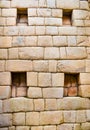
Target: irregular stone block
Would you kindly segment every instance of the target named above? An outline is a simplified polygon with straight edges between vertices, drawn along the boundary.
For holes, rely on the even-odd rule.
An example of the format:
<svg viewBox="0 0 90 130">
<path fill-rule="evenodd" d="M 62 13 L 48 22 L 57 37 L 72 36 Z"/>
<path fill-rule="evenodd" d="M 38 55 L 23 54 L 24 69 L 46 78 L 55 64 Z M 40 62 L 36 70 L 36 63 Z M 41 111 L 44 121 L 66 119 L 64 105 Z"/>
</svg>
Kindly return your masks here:
<svg viewBox="0 0 90 130">
<path fill-rule="evenodd" d="M 0 86 L 0 99 L 6 99 L 11 97 L 11 87 L 9 86 Z"/>
<path fill-rule="evenodd" d="M 27 72 L 27 86 L 37 86 L 37 79 L 38 77 L 37 72 Z"/>
<path fill-rule="evenodd" d="M 39 36 L 38 39 L 38 46 L 47 46 L 45 47 L 49 46 L 53 46 L 52 43 L 52 37 L 50 36 Z"/>
<path fill-rule="evenodd" d="M 11 85 L 11 77 L 10 72 L 0 72 L 0 85 Z"/>
<path fill-rule="evenodd" d="M 11 47 L 12 39 L 11 37 L 6 37 L 2 36 L 4 37 L 0 37 L 0 48 L 7 48 Z"/>
<path fill-rule="evenodd" d="M 67 46 L 66 36 L 53 36 L 53 45 L 55 46 L 59 46 L 57 47 L 62 46 Z"/>
<path fill-rule="evenodd" d="M 14 113 L 13 116 L 13 125 L 17 126 L 18 125 L 25 125 L 25 113 Z"/>
<path fill-rule="evenodd" d="M 45 109 L 46 110 L 57 110 L 57 100 L 55 99 L 46 99 L 45 102 L 46 102 Z"/>
<path fill-rule="evenodd" d="M 89 130 L 90 128 L 90 123 L 88 122 L 86 123 L 82 123 L 81 128 L 83 130 Z"/>
<path fill-rule="evenodd" d="M 77 123 L 86 122 L 86 111 L 84 110 L 78 110 L 76 113 L 76 121 Z"/>
<path fill-rule="evenodd" d="M 70 123 L 73 122 L 71 123 L 76 122 L 76 111 L 64 111 L 64 122 L 66 123 Z"/>
<path fill-rule="evenodd" d="M 79 95 L 83 97 L 87 97 L 90 98 L 90 85 L 80 85 L 79 88 Z"/>
<path fill-rule="evenodd" d="M 34 107 L 35 111 L 43 111 L 44 109 L 44 99 L 34 99 Z"/>
</svg>

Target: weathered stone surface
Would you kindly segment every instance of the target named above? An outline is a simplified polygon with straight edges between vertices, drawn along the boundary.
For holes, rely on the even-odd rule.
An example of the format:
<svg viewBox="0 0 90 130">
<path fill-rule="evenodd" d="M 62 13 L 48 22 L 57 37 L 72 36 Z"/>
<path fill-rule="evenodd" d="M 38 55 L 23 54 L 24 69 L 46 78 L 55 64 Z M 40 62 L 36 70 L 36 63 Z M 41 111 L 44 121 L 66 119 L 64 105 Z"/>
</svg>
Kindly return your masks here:
<svg viewBox="0 0 90 130">
<path fill-rule="evenodd" d="M 39 113 L 37 112 L 27 112 L 26 115 L 26 125 L 39 125 Z"/>
<path fill-rule="evenodd" d="M 86 117 L 87 121 L 90 121 L 90 110 L 86 110 Z"/>
<path fill-rule="evenodd" d="M 73 126 L 73 124 L 62 124 L 58 126 L 57 129 L 58 130 L 72 130 Z"/>
<path fill-rule="evenodd" d="M 25 113 L 14 113 L 13 116 L 13 125 L 17 126 L 18 125 L 25 125 Z"/>
<path fill-rule="evenodd" d="M 59 35 L 72 35 L 70 36 L 75 35 L 77 34 L 77 28 L 75 27 L 69 27 L 65 26 L 67 27 L 59 27 Z"/>
<path fill-rule="evenodd" d="M 88 122 L 86 123 L 82 123 L 81 128 L 83 130 L 89 130 L 90 128 L 90 123 Z"/>
<path fill-rule="evenodd" d="M 41 88 L 35 87 L 29 87 L 27 96 L 30 98 L 38 98 L 42 97 L 42 95 Z"/>
<path fill-rule="evenodd" d="M 12 37 L 6 37 L 2 36 L 2 38 L 0 35 L 0 48 L 7 48 L 11 47 Z M 1 30 L 1 29 L 0 28 L 0 30 Z"/>
<path fill-rule="evenodd" d="M 17 71 L 15 72 L 19 71 L 17 72 L 25 71 L 23 72 L 27 71 L 31 71 L 32 69 L 32 61 L 26 60 L 7 60 L 6 63 L 6 70 L 9 71 Z"/>
<path fill-rule="evenodd" d="M 16 126 L 16 130 L 29 130 L 31 128 L 28 126 Z"/>
<path fill-rule="evenodd" d="M 4 27 L 4 35 L 8 36 L 9 34 L 11 36 L 18 35 L 19 31 L 18 27 L 16 26 L 12 26 L 8 27 Z"/>
<path fill-rule="evenodd" d="M 57 62 L 56 60 L 49 60 L 49 72 L 56 72 Z"/>
<path fill-rule="evenodd" d="M 80 85 L 79 88 L 79 95 L 83 97 L 87 97 L 90 98 L 90 85 Z"/>
<path fill-rule="evenodd" d="M 58 61 L 57 66 L 57 71 L 60 72 L 69 72 L 70 73 L 71 72 L 72 73 L 85 72 L 85 61 L 83 60 L 76 60 L 78 61 L 74 60 L 60 60 L 62 61 Z"/>
<path fill-rule="evenodd" d="M 47 112 L 41 112 L 40 115 L 40 125 L 50 125 L 63 123 L 63 117 L 62 112 L 54 111 L 55 112 L 49 111 Z"/>
<path fill-rule="evenodd" d="M 44 88 L 43 91 L 43 98 L 62 98 L 63 96 L 63 88 Z"/>
<path fill-rule="evenodd" d="M 46 103 L 45 110 L 50 110 L 48 111 L 53 110 L 57 110 L 57 100 L 55 99 L 46 99 L 45 101 Z"/>
<path fill-rule="evenodd" d="M 11 126 L 12 124 L 12 114 L 0 114 L 0 127 Z"/>
<path fill-rule="evenodd" d="M 27 72 L 27 86 L 37 86 L 37 82 L 38 76 L 37 72 Z"/>
<path fill-rule="evenodd" d="M 67 46 L 66 36 L 53 36 L 53 45 L 55 46 L 59 46 L 57 47 L 62 46 Z"/>
<path fill-rule="evenodd" d="M 45 25 L 48 26 L 58 26 L 62 25 L 62 19 L 60 18 L 45 18 Z"/>
<path fill-rule="evenodd" d="M 85 110 L 78 110 L 76 113 L 76 122 L 78 123 L 82 122 L 86 122 L 86 114 Z"/>
<path fill-rule="evenodd" d="M 17 13 L 16 14 L 16 9 L 14 8 L 10 9 L 2 9 L 2 16 L 11 17 L 11 16 L 16 17 Z"/>
<path fill-rule="evenodd" d="M 51 9 L 45 8 L 38 8 L 37 11 L 37 15 L 43 17 L 47 17 L 51 16 Z M 43 2 L 45 3 L 44 0 Z M 41 0 L 39 0 L 39 1 L 40 1 Z"/>
<path fill-rule="evenodd" d="M 62 10 L 60 9 L 52 9 L 52 16 L 54 17 L 58 17 L 58 18 L 62 17 Z"/>
<path fill-rule="evenodd" d="M 44 130 L 56 130 L 56 126 L 54 125 L 47 125 L 49 126 L 44 126 Z"/>
<path fill-rule="evenodd" d="M 44 106 L 44 99 L 34 99 L 34 107 L 35 111 L 43 111 L 45 109 Z"/>
<path fill-rule="evenodd" d="M 37 45 L 37 37 L 35 36 L 29 36 L 31 37 L 28 36 L 26 37 L 25 38 L 25 46 L 29 46 L 32 47 Z"/>
<path fill-rule="evenodd" d="M 7 99 L 11 97 L 11 87 L 9 86 L 0 86 L 0 99 Z"/>
<path fill-rule="evenodd" d="M 9 59 L 18 59 L 19 58 L 18 55 L 18 48 L 11 48 L 7 51 L 9 51 Z"/>
<path fill-rule="evenodd" d="M 2 100 L 0 100 L 0 113 L 2 113 Z"/>
<path fill-rule="evenodd" d="M 10 1 L 0 1 L 0 8 L 5 8 L 10 7 Z"/>
<path fill-rule="evenodd" d="M 50 36 L 39 36 L 38 39 L 38 46 L 47 46 L 45 47 L 49 46 L 52 46 L 52 37 Z"/>
<path fill-rule="evenodd" d="M 86 72 L 90 72 L 90 60 L 86 60 Z"/>
<path fill-rule="evenodd" d="M 0 70 L 1 72 L 5 71 L 5 61 L 4 60 L 0 60 Z"/>
<path fill-rule="evenodd" d="M 47 26 L 46 29 L 46 34 L 49 35 L 57 35 L 58 33 L 58 27 L 54 26 Z"/>
<path fill-rule="evenodd" d="M 0 72 L 0 85 L 11 85 L 11 77 L 10 72 Z"/>
<path fill-rule="evenodd" d="M 88 85 L 90 84 L 90 78 L 89 80 L 90 74 L 90 73 L 80 73 L 79 80 L 80 85 L 81 84 Z"/>
<path fill-rule="evenodd" d="M 14 36 L 12 41 L 12 45 L 15 47 L 24 46 L 25 44 L 25 37 L 21 36 Z"/>
<path fill-rule="evenodd" d="M 31 130 L 43 130 L 43 126 L 33 126 L 32 125 Z"/>
<path fill-rule="evenodd" d="M 45 35 L 45 30 L 46 32 L 45 28 L 46 30 L 45 26 L 36 26 L 36 35 Z M 50 42 L 50 41 L 49 40 L 49 42 Z"/>
<path fill-rule="evenodd" d="M 64 111 L 64 122 L 66 123 L 70 123 L 73 122 L 71 123 L 76 122 L 76 111 Z"/>
</svg>

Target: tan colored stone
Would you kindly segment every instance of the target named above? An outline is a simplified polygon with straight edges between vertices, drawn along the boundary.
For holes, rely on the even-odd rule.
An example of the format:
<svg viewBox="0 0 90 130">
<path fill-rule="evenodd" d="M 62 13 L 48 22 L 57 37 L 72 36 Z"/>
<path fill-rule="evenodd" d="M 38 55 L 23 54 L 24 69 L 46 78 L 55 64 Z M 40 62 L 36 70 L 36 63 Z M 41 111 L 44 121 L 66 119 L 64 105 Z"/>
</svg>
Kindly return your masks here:
<svg viewBox="0 0 90 130">
<path fill-rule="evenodd" d="M 45 87 L 51 86 L 51 74 L 49 73 L 39 73 L 38 78 L 38 86 Z"/>
<path fill-rule="evenodd" d="M 61 26 L 62 24 L 62 19 L 60 18 L 45 18 L 45 25 L 48 26 Z"/>
<path fill-rule="evenodd" d="M 34 105 L 35 111 L 43 111 L 44 109 L 44 99 L 34 99 Z"/>
<path fill-rule="evenodd" d="M 32 125 L 31 130 L 43 130 L 43 126 L 33 126 Z"/>
<path fill-rule="evenodd" d="M 0 113 L 4 112 L 3 111 L 3 109 L 1 108 L 3 108 L 2 104 L 3 106 L 2 101 L 1 99 L 0 102 Z"/>
<path fill-rule="evenodd" d="M 47 0 L 47 7 L 51 8 L 55 8 L 56 6 L 56 1 L 54 0 Z"/>
<path fill-rule="evenodd" d="M 35 26 L 29 26 L 31 27 L 25 26 L 18 26 L 19 31 L 19 35 L 28 36 L 36 35 L 35 34 Z"/>
<path fill-rule="evenodd" d="M 11 87 L 9 86 L 0 86 L 0 99 L 6 99 L 11 97 Z"/>
<path fill-rule="evenodd" d="M 5 8 L 10 7 L 10 1 L 0 1 L 0 8 Z"/>
<path fill-rule="evenodd" d="M 34 61 L 33 62 L 33 70 L 39 72 L 48 72 L 49 68 L 49 62 L 45 60 L 38 60 L 40 61 L 36 60 Z"/>
<path fill-rule="evenodd" d="M 7 126 L 7 127 L 12 125 L 12 114 L 0 114 L 0 127 L 4 127 Z"/>
<path fill-rule="evenodd" d="M 17 26 L 11 26 L 9 27 L 4 27 L 4 35 L 8 36 L 9 34 L 11 36 L 18 35 L 19 31 Z"/>
<path fill-rule="evenodd" d="M 39 125 L 39 112 L 27 112 L 26 115 L 26 125 L 35 125 L 33 126 L 38 125 Z"/>
<path fill-rule="evenodd" d="M 10 72 L 0 72 L 0 85 L 11 85 L 11 77 Z"/>
<path fill-rule="evenodd" d="M 66 48 L 64 47 L 60 47 L 60 58 L 63 59 L 67 59 L 67 57 Z"/>
<path fill-rule="evenodd" d="M 15 126 L 11 126 L 10 128 L 9 126 L 9 130 L 15 130 Z"/>
<path fill-rule="evenodd" d="M 28 8 L 28 16 L 37 16 L 37 13 L 35 8 Z"/>
<path fill-rule="evenodd" d="M 45 8 L 38 8 L 37 11 L 37 15 L 41 17 L 47 17 L 51 16 L 51 9 Z"/>
<path fill-rule="evenodd" d="M 68 46 L 76 46 L 77 42 L 76 41 L 76 36 L 67 36 L 68 44 Z"/>
<path fill-rule="evenodd" d="M 59 48 L 55 47 L 46 47 L 45 50 L 44 59 L 53 59 L 54 60 L 55 59 L 59 59 Z"/>
<path fill-rule="evenodd" d="M 30 98 L 38 98 L 42 97 L 42 95 L 41 88 L 35 87 L 29 87 L 27 96 Z"/>
<path fill-rule="evenodd" d="M 9 53 L 9 59 L 18 59 L 19 58 L 18 55 L 18 48 L 10 48 L 8 49 Z"/>
<path fill-rule="evenodd" d="M 17 126 L 18 125 L 25 125 L 25 113 L 14 113 L 13 116 L 13 125 Z"/>
<path fill-rule="evenodd" d="M 37 73 L 38 72 L 27 72 L 27 86 L 37 86 L 37 77 L 38 79 L 37 75 L 38 76 Z"/>
<path fill-rule="evenodd" d="M 90 85 L 80 85 L 79 88 L 79 95 L 83 97 L 87 97 L 90 98 Z"/>
<path fill-rule="evenodd" d="M 6 48 L 11 47 L 12 38 L 10 37 L 6 37 L 2 36 L 4 37 L 0 37 L 0 48 Z"/>
<path fill-rule="evenodd" d="M 64 111 L 64 122 L 67 123 L 72 123 L 76 121 L 76 112 L 74 111 Z"/>
<path fill-rule="evenodd" d="M 59 35 L 72 35 L 70 36 L 75 35 L 77 34 L 77 28 L 76 27 L 72 27 L 68 26 L 70 27 L 67 26 L 65 27 L 59 27 Z"/>
<path fill-rule="evenodd" d="M 59 46 L 57 47 L 62 46 L 67 46 L 66 36 L 53 36 L 53 45 L 55 46 Z"/>
<path fill-rule="evenodd" d="M 90 45 L 89 40 L 90 39 L 86 36 L 77 36 L 77 45 L 80 46 L 85 46 L 83 47 L 88 46 Z"/>
<path fill-rule="evenodd" d="M 0 17 L 0 26 L 5 26 L 6 24 L 6 19 L 4 17 Z"/>
<path fill-rule="evenodd" d="M 56 72 L 57 61 L 55 60 L 49 60 L 49 72 Z"/>
<path fill-rule="evenodd" d="M 0 69 L 1 73 L 3 71 L 5 71 L 5 61 L 4 60 L 0 60 Z"/>
<path fill-rule="evenodd" d="M 27 71 L 31 71 L 32 69 L 32 62 L 27 60 L 7 60 L 6 63 L 6 70 L 9 71 L 17 71 L 15 72 L 20 71 L 18 72 L 25 71 L 23 72 Z"/>
<path fill-rule="evenodd" d="M 30 130 L 30 127 L 28 126 L 16 126 L 16 130 Z"/>
<path fill-rule="evenodd" d="M 0 27 L 0 40 L 1 38 L 1 37 L 4 33 L 4 27 Z M 1 40 L 0 43 L 1 45 Z"/>
<path fill-rule="evenodd" d="M 25 37 L 21 36 L 14 36 L 13 39 L 12 43 L 14 47 L 24 46 L 25 44 Z"/>
<path fill-rule="evenodd" d="M 45 35 L 45 30 L 46 32 L 45 27 L 45 26 L 36 26 L 36 35 Z M 49 40 L 49 42 L 50 42 L 50 41 Z"/>
<path fill-rule="evenodd" d="M 62 17 L 62 10 L 60 9 L 52 9 L 52 16 L 55 17 L 59 18 Z"/>
<path fill-rule="evenodd" d="M 71 72 L 72 73 L 85 72 L 85 61 L 83 60 L 76 60 L 78 61 L 74 60 L 60 60 L 62 61 L 58 61 L 57 66 L 57 71 L 60 72 L 69 72 L 70 73 Z M 87 68 L 86 67 L 86 69 L 87 69 Z"/>
<path fill-rule="evenodd" d="M 90 72 L 90 60 L 86 60 L 86 72 Z"/>
<path fill-rule="evenodd" d="M 46 98 L 45 103 L 46 101 L 45 110 L 50 110 L 48 111 L 53 110 L 57 110 L 57 103 L 56 99 L 47 99 Z"/>
<path fill-rule="evenodd" d="M 41 112 L 40 115 L 40 125 L 50 125 L 63 123 L 63 119 L 62 112 L 56 111 L 51 112 L 53 111 L 51 111 L 47 111 L 49 112 Z"/>
<path fill-rule="evenodd" d="M 84 110 L 78 110 L 76 113 L 76 121 L 77 123 L 86 122 L 86 111 Z"/>
<path fill-rule="evenodd" d="M 8 58 L 7 49 L 0 49 L 0 59 L 4 59 L 3 60 Z"/>
<path fill-rule="evenodd" d="M 72 130 L 73 126 L 73 124 L 62 124 L 58 126 L 57 129 L 58 130 Z"/>
<path fill-rule="evenodd" d="M 62 98 L 63 96 L 63 88 L 44 88 L 43 91 L 43 98 Z"/>
<path fill-rule="evenodd" d="M 8 17 L 6 20 L 7 27 L 8 26 L 15 26 L 16 24 L 16 18 L 12 17 Z"/>
<path fill-rule="evenodd" d="M 2 9 L 2 16 L 11 17 L 11 16 L 16 17 L 17 13 L 15 8 L 11 8 L 13 9 Z"/>
<path fill-rule="evenodd" d="M 78 27 L 77 30 L 77 35 L 83 35 L 81 36 L 86 35 L 86 29 L 83 27 Z"/>
<path fill-rule="evenodd" d="M 37 45 L 37 37 L 35 36 L 29 36 L 31 37 L 28 36 L 26 37 L 25 38 L 25 46 L 29 46 L 32 47 Z"/>
<path fill-rule="evenodd" d="M 89 5 L 87 1 L 80 1 L 80 9 L 84 9 L 87 10 L 89 9 Z"/>
<path fill-rule="evenodd" d="M 74 130 L 81 130 L 81 125 L 79 124 L 74 124 Z"/>
<path fill-rule="evenodd" d="M 86 110 L 86 117 L 87 121 L 90 121 L 90 110 Z"/>
<path fill-rule="evenodd" d="M 3 127 L 5 128 L 0 128 L 0 130 L 8 130 L 8 128 L 7 128 Z"/>
<path fill-rule="evenodd" d="M 56 130 L 56 126 L 52 125 L 47 125 L 49 126 L 44 126 L 44 130 Z"/>
<path fill-rule="evenodd" d="M 63 86 L 64 86 L 64 74 L 62 73 L 58 73 L 54 74 L 53 72 L 52 77 L 52 86 L 57 86 L 55 87 L 60 86 L 58 87 Z"/>
<path fill-rule="evenodd" d="M 58 27 L 54 26 L 47 26 L 46 29 L 46 35 L 57 35 L 58 33 Z"/>
<path fill-rule="evenodd" d="M 30 17 L 28 19 L 28 24 L 31 26 L 44 25 L 44 18 L 42 17 L 32 17 L 34 18 Z"/>
<path fill-rule="evenodd" d="M 82 27 L 80 26 L 84 27 L 85 25 L 85 24 L 84 20 L 80 20 L 82 19 L 78 20 L 73 20 L 72 26 L 73 24 L 73 26 Z"/>
<path fill-rule="evenodd" d="M 43 0 L 39 0 L 39 7 L 46 7 L 47 5 L 47 1 L 45 0 L 41 1 Z"/>
<path fill-rule="evenodd" d="M 90 128 L 90 123 L 88 122 L 86 123 L 82 123 L 81 128 L 83 130 L 89 130 Z"/>
</svg>

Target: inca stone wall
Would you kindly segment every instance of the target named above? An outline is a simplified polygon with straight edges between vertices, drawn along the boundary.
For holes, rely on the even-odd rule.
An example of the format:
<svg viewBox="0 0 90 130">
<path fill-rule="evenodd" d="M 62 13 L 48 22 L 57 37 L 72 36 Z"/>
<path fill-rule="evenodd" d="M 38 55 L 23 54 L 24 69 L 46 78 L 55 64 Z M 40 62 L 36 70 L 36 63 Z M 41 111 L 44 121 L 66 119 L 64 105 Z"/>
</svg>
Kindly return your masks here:
<svg viewBox="0 0 90 130">
<path fill-rule="evenodd" d="M 87 0 L 0 0 L 0 130 L 90 130 L 90 16 L 89 5 Z"/>
</svg>

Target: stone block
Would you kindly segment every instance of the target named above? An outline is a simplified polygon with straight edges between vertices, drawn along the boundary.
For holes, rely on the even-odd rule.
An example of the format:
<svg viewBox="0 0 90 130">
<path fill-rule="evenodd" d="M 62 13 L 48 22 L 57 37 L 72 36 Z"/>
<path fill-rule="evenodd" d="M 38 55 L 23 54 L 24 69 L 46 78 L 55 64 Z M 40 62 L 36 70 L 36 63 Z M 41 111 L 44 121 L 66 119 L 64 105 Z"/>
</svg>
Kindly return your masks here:
<svg viewBox="0 0 90 130">
<path fill-rule="evenodd" d="M 90 74 L 90 73 L 80 73 L 79 79 L 79 83 L 82 85 L 83 84 L 85 85 L 89 85 L 90 83 L 90 78 L 89 80 Z"/>
<path fill-rule="evenodd" d="M 8 54 L 7 51 L 8 53 L 7 49 L 0 49 L 0 60 L 3 60 L 8 58 Z"/>
<path fill-rule="evenodd" d="M 5 26 L 6 24 L 6 18 L 2 17 L 0 17 L 0 26 Z"/>
<path fill-rule="evenodd" d="M 9 26 L 15 26 L 16 24 L 16 18 L 14 17 L 7 17 L 6 21 L 6 25 Z"/>
<path fill-rule="evenodd" d="M 30 98 L 38 98 L 42 97 L 42 95 L 41 88 L 35 87 L 29 87 L 27 96 Z"/>
<path fill-rule="evenodd" d="M 13 125 L 17 126 L 20 125 L 25 125 L 25 113 L 14 113 L 13 116 Z"/>
<path fill-rule="evenodd" d="M 9 17 L 16 17 L 17 13 L 17 10 L 14 8 L 10 9 L 12 8 L 8 9 L 2 9 L 2 16 Z"/>
<path fill-rule="evenodd" d="M 6 127 L 7 125 L 7 127 L 12 125 L 12 114 L 0 114 L 0 127 Z"/>
<path fill-rule="evenodd" d="M 56 6 L 56 1 L 54 0 L 47 0 L 47 7 L 51 8 L 55 8 Z"/>
<path fill-rule="evenodd" d="M 1 73 L 3 71 L 5 71 L 5 61 L 4 60 L 0 60 L 0 69 Z"/>
<path fill-rule="evenodd" d="M 76 111 L 64 111 L 64 122 L 67 123 L 75 123 L 76 119 Z"/>
<path fill-rule="evenodd" d="M 38 86 L 45 87 L 51 86 L 51 74 L 49 73 L 39 73 L 38 78 Z"/>
<path fill-rule="evenodd" d="M 16 126 L 16 130 L 30 130 L 30 127 L 28 126 Z"/>
<path fill-rule="evenodd" d="M 37 16 L 37 12 L 35 11 L 38 11 L 34 8 L 28 8 L 28 16 L 32 16 L 30 17 L 34 16 L 32 17 Z"/>
<path fill-rule="evenodd" d="M 84 9 L 87 10 L 89 9 L 89 5 L 87 1 L 80 1 L 80 9 Z"/>
<path fill-rule="evenodd" d="M 50 36 L 39 36 L 38 39 L 38 46 L 45 46 L 45 47 L 49 46 L 53 46 L 52 41 L 52 37 Z"/>
<path fill-rule="evenodd" d="M 38 8 L 37 11 L 37 15 L 40 17 L 47 17 L 51 16 L 51 9 L 45 8 Z"/>
<path fill-rule="evenodd" d="M 71 47 L 76 46 L 77 42 L 76 40 L 76 36 L 67 36 L 67 41 L 68 39 L 67 43 L 68 41 L 68 46 L 73 46 Z"/>
<path fill-rule="evenodd" d="M 44 109 L 44 99 L 34 99 L 34 107 L 35 111 L 43 111 Z"/>
<path fill-rule="evenodd" d="M 3 103 L 2 105 L 2 100 L 0 100 L 0 113 L 4 112 L 3 111 L 3 105 L 2 107 Z"/>
<path fill-rule="evenodd" d="M 45 48 L 44 59 L 54 59 L 52 60 L 56 59 L 59 59 L 60 55 L 59 57 L 59 48 L 53 47 L 47 47 Z"/>
<path fill-rule="evenodd" d="M 47 7 L 47 1 L 45 0 L 41 1 L 43 0 L 39 0 L 39 7 Z"/>
<path fill-rule="evenodd" d="M 10 8 L 10 1 L 0 1 L 0 8 Z"/>
<path fill-rule="evenodd" d="M 3 109 L 3 111 L 6 112 L 21 112 L 32 111 L 33 109 L 33 100 L 32 99 L 28 99 L 23 97 L 19 97 L 17 98 L 13 98 L 6 100 L 4 100 L 3 106 L 4 104 Z"/>
<path fill-rule="evenodd" d="M 67 57 L 66 48 L 64 47 L 60 47 L 60 58 L 63 59 L 67 59 Z"/>
<path fill-rule="evenodd" d="M 38 77 L 37 72 L 27 72 L 27 86 L 37 86 L 37 79 Z"/>
<path fill-rule="evenodd" d="M 52 86 L 54 86 L 58 87 L 56 86 L 61 87 L 59 86 L 64 86 L 64 74 L 62 73 L 55 73 L 57 74 L 52 73 Z"/>
<path fill-rule="evenodd" d="M 49 72 L 56 72 L 57 61 L 55 60 L 49 60 Z"/>
<path fill-rule="evenodd" d="M 25 44 L 25 37 L 21 36 L 14 36 L 12 42 L 13 47 L 15 47 L 24 46 Z"/>
<path fill-rule="evenodd" d="M 11 126 L 10 128 L 9 126 L 9 130 L 15 130 L 15 126 Z"/>
<path fill-rule="evenodd" d="M 39 60 L 41 61 L 36 60 L 34 61 L 33 62 L 33 70 L 39 72 L 48 72 L 49 68 L 49 62 L 45 60 Z"/>
<path fill-rule="evenodd" d="M 8 128 L 7 128 L 3 127 L 5 128 L 0 128 L 0 130 L 8 130 Z"/>
<path fill-rule="evenodd" d="M 36 26 L 36 35 L 45 35 L 45 30 L 46 32 L 45 27 L 45 26 Z M 50 42 L 50 41 L 49 40 L 49 42 Z"/>
<path fill-rule="evenodd" d="M 60 72 L 68 72 L 71 73 L 69 72 L 74 73 L 85 72 L 85 61 L 83 60 L 76 60 L 78 61 L 74 60 L 60 60 L 62 61 L 58 61 L 57 66 L 57 71 Z M 87 68 L 86 67 L 86 69 L 87 69 Z"/>
<path fill-rule="evenodd" d="M 90 121 L 90 110 L 86 110 L 86 117 L 87 121 Z"/>
<path fill-rule="evenodd" d="M 84 34 L 90 36 L 90 27 L 86 27 L 86 34 Z"/>
<path fill-rule="evenodd" d="M 19 31 L 19 35 L 26 36 L 30 36 L 35 35 L 35 26 L 29 26 L 31 27 L 25 26 L 18 26 Z"/>
<path fill-rule="evenodd" d="M 88 46 L 89 46 L 89 38 L 86 36 L 77 36 L 77 45 L 80 46 L 85 46 L 83 47 Z"/>
<path fill-rule="evenodd" d="M 57 47 L 62 46 L 67 46 L 66 36 L 53 36 L 53 46 L 59 46 Z"/>
<path fill-rule="evenodd" d="M 62 24 L 62 19 L 60 18 L 45 18 L 45 25 L 48 26 L 61 26 Z"/>
<path fill-rule="evenodd" d="M 55 99 L 46 99 L 45 101 L 46 105 L 45 106 L 45 110 L 50 110 L 48 111 L 53 110 L 57 110 L 57 100 Z"/>
<path fill-rule="evenodd" d="M 3 34 L 4 34 L 4 27 L 0 27 L 0 39 Z M 0 42 L 1 42 L 1 41 Z M 0 43 L 1 44 L 1 43 Z"/>
<path fill-rule="evenodd" d="M 57 35 L 58 33 L 58 27 L 54 26 L 47 26 L 46 29 L 46 35 Z"/>
<path fill-rule="evenodd" d="M 43 57 L 44 49 L 41 47 L 37 47 L 33 48 L 35 47 L 28 48 L 30 47 L 27 47 L 23 48 L 19 48 L 19 55 L 20 59 L 26 59 L 24 60 L 29 59 L 29 60 L 34 59 L 40 59 L 38 60 L 43 59 L 44 55 Z"/>
<path fill-rule="evenodd" d="M 74 130 L 81 130 L 81 125 L 79 124 L 74 124 Z"/>
<path fill-rule="evenodd" d="M 10 72 L 0 72 L 0 85 L 11 85 L 11 77 Z"/>
<path fill-rule="evenodd" d="M 83 59 L 87 58 L 87 55 L 85 47 L 77 47 L 79 48 L 75 47 L 66 47 L 67 60 L 68 59 L 75 59 L 80 60 L 78 59 Z"/>
<path fill-rule="evenodd" d="M 56 111 L 51 112 L 53 111 L 51 111 L 47 111 L 49 112 L 41 112 L 40 115 L 40 125 L 51 125 L 63 123 L 63 117 L 62 112 Z"/>
<path fill-rule="evenodd" d="M 90 85 L 80 85 L 79 88 L 79 95 L 83 97 L 87 97 L 90 98 Z"/>
<path fill-rule="evenodd" d="M 62 18 L 62 13 L 63 15 L 62 10 L 63 9 L 52 9 L 52 15 L 53 17 Z"/>
<path fill-rule="evenodd" d="M 9 27 L 4 27 L 4 35 L 8 36 L 9 34 L 11 36 L 18 35 L 19 31 L 17 26 L 11 26 Z"/>
<path fill-rule="evenodd" d="M 57 106 L 59 110 L 73 110 L 86 109 L 90 108 L 90 101 L 89 100 L 85 98 L 75 97 L 66 97 L 62 99 L 58 99 L 57 102 Z M 83 104 L 84 104 L 84 105 L 83 106 Z"/>
<path fill-rule="evenodd" d="M 37 37 L 35 36 L 29 36 L 31 37 L 28 36 L 26 37 L 25 38 L 25 46 L 29 46 L 32 47 L 37 45 Z"/>
<path fill-rule="evenodd" d="M 78 110 L 76 113 L 76 122 L 79 123 L 86 122 L 86 111 L 84 110 Z"/>
<path fill-rule="evenodd" d="M 30 26 L 34 26 L 35 24 L 35 26 L 40 25 L 44 25 L 44 18 L 40 17 L 32 17 L 34 18 L 29 17 L 28 19 L 28 23 Z"/>
<path fill-rule="evenodd" d="M 88 72 L 89 74 L 90 70 L 90 60 L 86 60 L 86 72 Z"/>
<path fill-rule="evenodd" d="M 20 72 L 23 71 L 24 72 L 33 70 L 32 69 L 32 62 L 28 60 L 10 60 L 6 61 L 6 69 L 7 71 L 11 71 L 18 72 L 16 71 Z M 5 82 L 5 81 L 4 80 L 4 82 Z"/>
<path fill-rule="evenodd" d="M 43 126 L 33 126 L 32 125 L 31 130 L 43 130 Z"/>
<path fill-rule="evenodd" d="M 62 124 L 58 126 L 57 129 L 58 130 L 72 130 L 73 128 L 73 124 Z"/>
<path fill-rule="evenodd" d="M 66 26 L 68 27 L 59 27 L 59 35 L 72 35 L 70 36 L 74 35 L 77 35 L 77 28 L 76 27 L 72 27 Z"/>
<path fill-rule="evenodd" d="M 10 37 L 6 37 L 2 36 L 1 38 L 0 36 L 0 48 L 8 48 L 12 46 L 12 43 L 11 45 L 12 41 L 12 38 Z"/>
<path fill-rule="evenodd" d="M 26 125 L 31 125 L 29 126 L 33 125 L 36 126 L 34 125 L 39 125 L 39 112 L 27 112 L 26 115 Z"/>
<path fill-rule="evenodd" d="M 66 3 L 66 0 L 56 0 L 56 4 L 58 8 L 69 9 L 78 9 L 79 7 L 79 0 L 74 0 L 76 1 L 72 0 L 68 0 Z"/>
<path fill-rule="evenodd" d="M 0 86 L 0 99 L 7 99 L 11 97 L 11 87 L 9 86 Z"/>
<path fill-rule="evenodd" d="M 83 27 L 78 27 L 77 30 L 77 35 L 81 35 L 82 36 L 86 35 L 86 29 Z"/>
<path fill-rule="evenodd" d="M 72 26 L 73 24 L 73 26 L 82 27 L 80 26 L 84 27 L 85 25 L 84 20 L 80 20 L 82 19 L 78 20 L 73 20 Z"/>
<path fill-rule="evenodd" d="M 50 126 L 49 124 L 48 126 L 44 126 L 44 130 L 56 130 L 56 126 L 52 125 Z"/>
<path fill-rule="evenodd" d="M 83 130 L 89 130 L 90 128 L 90 123 L 88 122 L 84 123 L 82 123 L 81 128 Z"/>
<path fill-rule="evenodd" d="M 44 88 L 43 91 L 43 98 L 63 98 L 63 88 Z"/>
<path fill-rule="evenodd" d="M 19 58 L 18 55 L 18 48 L 10 48 L 8 49 L 9 53 L 8 51 L 9 55 L 9 59 L 13 59 L 11 60 L 15 59 L 18 59 Z"/>
</svg>

